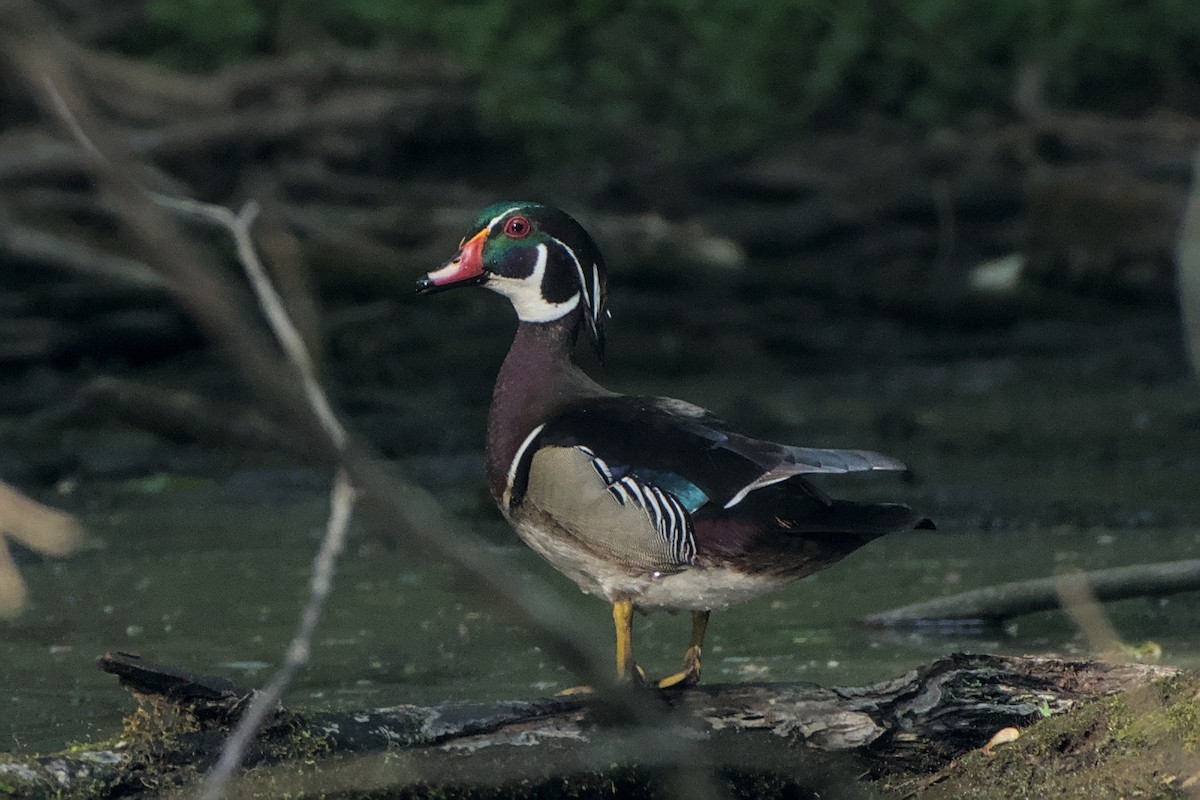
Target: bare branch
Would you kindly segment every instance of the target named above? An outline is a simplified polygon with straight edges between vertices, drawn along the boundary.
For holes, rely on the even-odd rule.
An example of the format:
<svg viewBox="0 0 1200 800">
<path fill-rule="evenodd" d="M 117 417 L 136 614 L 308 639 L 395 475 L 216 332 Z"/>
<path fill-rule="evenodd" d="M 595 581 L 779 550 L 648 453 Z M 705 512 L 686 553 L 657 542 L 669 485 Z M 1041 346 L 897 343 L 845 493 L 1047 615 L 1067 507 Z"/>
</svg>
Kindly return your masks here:
<svg viewBox="0 0 1200 800">
<path fill-rule="evenodd" d="M 294 379 L 292 370 L 279 364 L 271 347 L 256 327 L 246 323 L 230 286 L 131 177 L 137 167 L 119 160 L 126 151 L 105 136 L 103 127 L 90 120 L 86 104 L 75 95 L 68 77 L 50 55 L 54 50 L 52 41 L 34 51 L 26 39 L 7 37 L 7 49 L 32 86 L 46 92 L 45 74 L 95 148 L 105 156 L 91 159 L 92 172 L 125 227 L 147 252 L 146 263 L 168 275 L 178 298 L 208 336 L 223 347 L 244 378 L 259 396 L 281 412 L 281 419 L 293 424 L 315 458 L 333 464 L 338 460 L 337 448 Z M 600 648 L 569 633 L 573 629 L 570 618 L 549 588 L 536 581 L 513 581 L 509 570 L 467 533 L 450 531 L 436 502 L 423 490 L 398 483 L 351 441 L 342 452 L 343 465 L 353 481 L 400 528 L 408 545 L 422 545 L 456 568 L 463 586 L 519 617 L 535 638 L 576 673 L 597 684 L 608 678 L 607 659 Z"/>
<path fill-rule="evenodd" d="M 190 199 L 172 197 L 157 193 L 150 193 L 154 200 L 164 206 L 223 227 L 231 234 L 235 241 L 238 258 L 253 286 L 261 307 L 288 360 L 298 371 L 310 404 L 338 450 L 344 449 L 347 438 L 345 428 L 336 417 L 316 375 L 314 364 L 302 337 L 290 318 L 279 295 L 264 268 L 254 245 L 251 228 L 260 211 L 259 205 L 253 200 L 248 201 L 237 214 L 227 208 Z"/>
<path fill-rule="evenodd" d="M 219 761 L 206 780 L 200 796 L 204 800 L 216 800 L 222 796 L 235 770 L 241 765 L 249 745 L 300 669 L 309 662 L 312 640 L 334 578 L 337 560 L 342 552 L 357 493 L 344 469 L 338 468 L 331 494 L 331 512 L 311 572 L 308 601 L 280 669 L 254 699 L 223 747 Z M 290 365 L 295 368 L 311 408 L 338 453 L 346 447 L 347 436 L 315 374 L 315 368 L 304 341 L 288 315 L 259 258 L 250 230 L 259 212 L 258 203 L 249 200 L 237 214 L 225 207 L 148 191 L 147 195 L 162 206 L 224 228 L 234 238 L 238 259 L 250 280 L 263 312 Z M 74 136 L 94 158 L 111 167 L 109 159 L 98 149 L 51 80 L 44 76 L 45 88 L 57 113 Z"/>
<path fill-rule="evenodd" d="M 144 151 L 98 121 L 68 72 L 69 51 L 29 4 L 21 3 L 0 28 L 0 44 L 41 101 L 76 135 L 87 139 L 87 172 L 120 220 L 120 224 L 145 251 L 145 262 L 168 277 L 176 296 L 204 332 L 222 348 L 260 399 L 270 404 L 280 423 L 290 425 L 315 459 L 337 467 L 399 529 L 403 541 L 448 565 L 458 586 L 520 622 L 547 653 L 591 685 L 602 686 L 611 680 L 607 647 L 578 635 L 572 613 L 559 601 L 557 592 L 527 574 L 518 579 L 508 560 L 483 546 L 477 536 L 449 527 L 438 504 L 427 492 L 394 479 L 339 424 L 334 427 L 298 376 L 296 365 L 282 362 L 274 346 L 256 325 L 248 322 L 232 284 L 187 237 L 145 190 L 135 175 L 155 178 L 130 154 Z M 614 690 L 604 696 L 625 721 L 647 725 L 647 731 L 663 726 L 663 705 L 652 696 L 630 690 Z M 654 756 L 681 769 L 696 761 L 697 742 L 676 736 L 654 736 Z M 701 792 L 711 785 L 707 772 L 692 770 L 679 774 Z M 314 567 L 313 587 L 320 588 L 320 570 Z M 333 547 L 338 537 L 327 531 L 326 545 Z M 239 222 L 247 232 L 251 215 Z M 307 657 L 302 647 L 290 655 Z"/>
<path fill-rule="evenodd" d="M 209 774 L 199 795 L 200 800 L 217 800 L 224 795 L 228 783 L 244 759 L 247 748 L 269 715 L 274 712 L 284 693 L 300 669 L 309 662 L 312 639 L 333 581 L 337 559 L 342 551 L 357 494 L 345 472 L 338 469 L 331 493 L 331 510 L 319 550 L 313 561 L 308 600 L 302 615 L 300 624 L 286 653 L 284 663 L 262 690 L 255 693 L 250 705 L 225 743 L 218 762 Z"/>
<path fill-rule="evenodd" d="M 256 693 L 248 709 L 223 747 L 220 759 L 209 775 L 200 794 L 201 800 L 219 800 L 235 772 L 244 760 L 247 748 L 298 672 L 309 661 L 312 639 L 333 581 L 337 560 L 343 548 L 356 493 L 344 469 L 338 468 L 331 494 L 331 511 L 318 553 L 314 560 L 307 603 L 283 664 L 261 692 Z M 302 337 L 289 316 L 257 253 L 251 229 L 260 209 L 256 201 L 248 201 L 237 214 L 224 207 L 151 192 L 154 200 L 169 208 L 195 216 L 225 228 L 234 239 L 239 260 L 253 286 L 261 307 L 289 363 L 296 369 L 309 403 L 339 454 L 346 447 L 347 436 L 316 376 L 314 364 Z"/>
</svg>

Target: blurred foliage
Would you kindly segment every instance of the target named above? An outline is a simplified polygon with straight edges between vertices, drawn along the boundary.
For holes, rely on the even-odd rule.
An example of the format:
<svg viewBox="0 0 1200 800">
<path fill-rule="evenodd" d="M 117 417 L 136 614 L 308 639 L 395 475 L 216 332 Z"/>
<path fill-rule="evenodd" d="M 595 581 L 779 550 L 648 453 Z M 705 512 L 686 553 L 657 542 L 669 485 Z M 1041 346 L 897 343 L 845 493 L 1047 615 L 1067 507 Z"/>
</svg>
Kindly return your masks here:
<svg viewBox="0 0 1200 800">
<path fill-rule="evenodd" d="M 970 110 L 1007 111 L 1019 74 L 1036 76 L 1048 103 L 1132 113 L 1153 104 L 1200 110 L 1200 2 L 1185 0 L 1001 0 L 986 2 L 939 0 L 582 0 L 573 4 L 529 0 L 144 0 L 151 31 L 137 49 L 190 68 L 209 68 L 254 54 L 294 48 L 296 27 L 364 47 L 385 42 L 436 46 L 449 51 L 480 76 L 479 100 L 489 122 L 559 154 L 603 144 L 613 148 L 641 144 L 667 154 L 736 149 L 813 119 L 869 109 L 902 115 L 922 124 L 936 124 Z"/>
</svg>

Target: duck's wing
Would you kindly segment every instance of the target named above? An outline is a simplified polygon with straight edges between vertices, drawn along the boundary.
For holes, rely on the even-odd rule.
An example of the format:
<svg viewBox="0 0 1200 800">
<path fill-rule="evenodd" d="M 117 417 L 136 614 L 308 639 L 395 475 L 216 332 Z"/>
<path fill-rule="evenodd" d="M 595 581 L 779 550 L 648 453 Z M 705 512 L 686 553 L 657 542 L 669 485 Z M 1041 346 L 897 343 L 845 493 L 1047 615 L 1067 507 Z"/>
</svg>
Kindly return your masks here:
<svg viewBox="0 0 1200 800">
<path fill-rule="evenodd" d="M 700 407 L 674 399 L 638 396 L 591 398 L 570 406 L 543 425 L 531 445 L 584 448 L 615 482 L 627 477 L 673 494 L 690 512 L 709 502 L 726 509 L 736 506 L 752 491 L 805 474 L 832 474 L 878 470 L 905 470 L 903 462 L 872 451 L 798 447 L 755 439 L 736 432 L 731 426 Z M 523 466 L 514 463 L 518 479 Z M 806 484 L 805 488 L 830 501 Z"/>
</svg>

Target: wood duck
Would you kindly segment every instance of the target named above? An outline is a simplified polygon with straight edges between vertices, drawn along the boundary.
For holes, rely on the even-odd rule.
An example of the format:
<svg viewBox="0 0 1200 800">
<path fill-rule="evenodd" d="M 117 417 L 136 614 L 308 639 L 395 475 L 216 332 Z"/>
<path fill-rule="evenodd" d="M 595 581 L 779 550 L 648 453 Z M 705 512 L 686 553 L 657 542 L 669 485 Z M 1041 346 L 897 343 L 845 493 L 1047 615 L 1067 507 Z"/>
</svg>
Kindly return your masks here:
<svg viewBox="0 0 1200 800">
<path fill-rule="evenodd" d="M 861 503 L 832 499 L 803 477 L 808 474 L 906 469 L 897 459 L 869 451 L 797 447 L 749 438 L 699 406 L 672 398 L 619 395 L 598 385 L 573 363 L 570 355 L 581 328 L 602 359 L 607 318 L 605 268 L 599 249 L 579 223 L 559 209 L 531 202 L 506 202 L 485 209 L 451 260 L 416 283 L 419 295 L 464 286 L 484 286 L 510 299 L 520 323 L 495 385 L 487 427 L 486 469 L 491 495 L 522 540 L 586 592 L 606 599 L 613 607 L 618 677 L 633 682 L 645 678 L 632 655 L 632 611 L 691 611 L 693 628 L 681 670 L 656 682 L 662 688 L 693 684 L 699 679 L 701 650 L 710 613 L 826 568 L 879 535 L 929 525 L 906 505 Z"/>
</svg>

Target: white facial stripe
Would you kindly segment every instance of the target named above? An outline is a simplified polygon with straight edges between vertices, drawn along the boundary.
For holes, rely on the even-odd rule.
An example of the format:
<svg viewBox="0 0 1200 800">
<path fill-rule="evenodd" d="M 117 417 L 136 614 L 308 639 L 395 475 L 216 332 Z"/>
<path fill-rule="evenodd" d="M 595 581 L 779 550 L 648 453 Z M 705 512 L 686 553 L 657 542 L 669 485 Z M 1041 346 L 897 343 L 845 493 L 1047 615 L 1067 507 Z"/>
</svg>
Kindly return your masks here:
<svg viewBox="0 0 1200 800">
<path fill-rule="evenodd" d="M 514 206 L 505 210 L 491 219 L 486 227 L 489 231 L 489 236 L 493 227 L 506 215 L 520 208 L 520 206 Z"/>
<path fill-rule="evenodd" d="M 485 286 L 508 298 L 516 310 L 520 320 L 527 322 L 548 322 L 562 317 L 574 310 L 579 304 L 580 294 L 576 293 L 567 300 L 559 303 L 552 303 L 546 300 L 542 293 L 542 282 L 544 277 L 548 255 L 547 244 L 542 243 L 537 245 L 538 256 L 531 275 L 524 278 L 514 278 L 492 274 L 488 276 Z"/>
<path fill-rule="evenodd" d="M 554 237 L 550 239 L 564 249 L 575 264 L 584 301 L 588 306 L 594 309 L 594 302 L 589 296 L 588 288 L 590 283 L 585 277 L 582 265 L 575 253 L 574 250 L 561 241 Z"/>
<path fill-rule="evenodd" d="M 518 468 L 523 457 L 526 451 L 533 441 L 545 426 L 545 422 L 532 430 L 519 447 L 511 463 L 507 474 L 506 485 L 503 494 L 503 507 L 506 511 L 510 507 L 512 490 Z"/>
<path fill-rule="evenodd" d="M 554 237 L 550 237 L 553 241 L 563 248 L 570 256 L 576 267 L 584 303 L 589 307 L 590 313 L 588 321 L 594 332 L 598 329 L 600 312 L 601 293 L 599 279 L 599 270 L 594 263 L 590 269 L 592 280 L 588 281 L 583 267 L 573 249 Z"/>
</svg>

